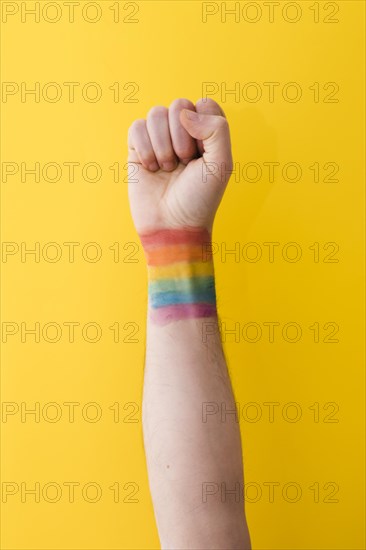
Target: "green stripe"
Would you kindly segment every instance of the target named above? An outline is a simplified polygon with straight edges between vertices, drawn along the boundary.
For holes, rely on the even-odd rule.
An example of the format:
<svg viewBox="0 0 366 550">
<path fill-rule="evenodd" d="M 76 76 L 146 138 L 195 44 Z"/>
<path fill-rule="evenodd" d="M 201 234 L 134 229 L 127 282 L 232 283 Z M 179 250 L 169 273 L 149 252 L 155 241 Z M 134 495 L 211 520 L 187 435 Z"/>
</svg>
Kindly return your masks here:
<svg viewBox="0 0 366 550">
<path fill-rule="evenodd" d="M 204 291 L 209 289 L 214 288 L 214 276 L 204 276 L 202 277 L 196 277 L 176 279 L 167 279 L 151 281 L 149 284 L 149 294 L 153 294 L 163 292 L 195 292 Z"/>
</svg>

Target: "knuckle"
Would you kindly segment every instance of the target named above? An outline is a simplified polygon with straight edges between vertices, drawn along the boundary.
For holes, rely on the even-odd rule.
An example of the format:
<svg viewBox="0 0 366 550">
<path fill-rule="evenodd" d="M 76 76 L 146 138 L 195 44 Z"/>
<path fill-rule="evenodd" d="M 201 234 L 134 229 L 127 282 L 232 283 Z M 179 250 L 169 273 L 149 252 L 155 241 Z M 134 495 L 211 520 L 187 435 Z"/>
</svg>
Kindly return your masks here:
<svg viewBox="0 0 366 550">
<path fill-rule="evenodd" d="M 128 134 L 131 138 L 132 137 L 138 132 L 145 127 L 146 122 L 145 119 L 137 119 L 133 121 L 128 130 Z"/>
<path fill-rule="evenodd" d="M 203 107 L 209 107 L 210 112 L 216 112 L 221 114 L 221 116 L 225 117 L 224 111 L 223 110 L 219 103 L 218 103 L 210 97 L 205 97 L 207 98 L 201 98 L 197 101 L 196 106 L 200 109 Z"/>
<path fill-rule="evenodd" d="M 170 109 L 174 109 L 178 108 L 181 109 L 186 108 L 190 108 L 194 107 L 193 103 L 189 100 L 186 98 L 177 98 L 171 103 L 169 107 Z"/>
<path fill-rule="evenodd" d="M 198 99 L 196 103 L 196 105 L 202 105 L 204 106 L 209 105 L 214 106 L 218 106 L 218 104 L 216 101 L 209 97 L 203 97 L 199 99 Z"/>
<path fill-rule="evenodd" d="M 145 127 L 146 122 L 145 119 L 137 119 L 135 120 L 134 120 L 131 126 L 131 130 L 132 129 L 135 131 Z"/>
<path fill-rule="evenodd" d="M 154 118 L 162 116 L 165 116 L 168 110 L 165 106 L 163 106 L 157 105 L 159 106 L 154 106 L 149 110 L 148 115 L 149 118 Z"/>
</svg>

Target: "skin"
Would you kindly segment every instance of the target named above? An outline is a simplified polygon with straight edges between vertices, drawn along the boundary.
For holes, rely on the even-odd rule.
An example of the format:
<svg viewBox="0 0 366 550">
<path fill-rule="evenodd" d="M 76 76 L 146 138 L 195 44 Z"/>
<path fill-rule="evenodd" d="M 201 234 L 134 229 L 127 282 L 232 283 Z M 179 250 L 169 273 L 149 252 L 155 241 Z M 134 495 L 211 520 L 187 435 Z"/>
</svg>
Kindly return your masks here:
<svg viewBox="0 0 366 550">
<path fill-rule="evenodd" d="M 150 317 L 152 306 L 148 303 L 146 357 L 142 411 L 144 440 L 150 487 L 158 530 L 162 548 L 167 550 L 198 549 L 236 549 L 247 550 L 251 548 L 242 495 L 244 481 L 241 443 L 239 425 L 234 414 L 227 414 L 223 422 L 220 414 L 209 415 L 204 423 L 202 414 L 207 402 L 218 404 L 221 409 L 235 410 L 234 397 L 220 338 L 217 316 L 174 321 L 162 326 L 154 323 Z M 212 233 L 214 219 L 233 167 L 229 126 L 221 107 L 211 99 L 197 101 L 195 105 L 187 99 L 177 99 L 169 107 L 157 106 L 148 111 L 147 119 L 135 120 L 128 131 L 129 193 L 130 207 L 137 232 L 142 236 L 161 229 L 203 228 Z M 240 498 L 226 492 L 239 485 L 241 489 Z M 210 324 L 210 336 L 203 338 L 206 324 Z M 187 111 L 193 113 L 194 120 L 187 117 Z"/>
</svg>

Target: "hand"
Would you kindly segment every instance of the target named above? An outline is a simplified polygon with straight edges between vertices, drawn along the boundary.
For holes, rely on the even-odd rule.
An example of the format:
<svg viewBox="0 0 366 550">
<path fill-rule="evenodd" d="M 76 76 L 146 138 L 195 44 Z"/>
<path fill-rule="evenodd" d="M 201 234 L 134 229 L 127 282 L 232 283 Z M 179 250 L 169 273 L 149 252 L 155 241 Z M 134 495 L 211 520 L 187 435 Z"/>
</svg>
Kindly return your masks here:
<svg viewBox="0 0 366 550">
<path fill-rule="evenodd" d="M 146 119 L 135 120 L 129 129 L 128 137 L 129 187 L 130 208 L 137 231 L 140 235 L 158 229 L 176 229 L 188 227 L 196 227 L 205 228 L 211 231 L 215 214 L 220 202 L 233 168 L 229 128 L 228 123 L 222 110 L 216 102 L 210 99 L 198 101 L 195 106 L 188 99 L 177 99 L 168 108 L 161 106 L 152 107 Z"/>
</svg>

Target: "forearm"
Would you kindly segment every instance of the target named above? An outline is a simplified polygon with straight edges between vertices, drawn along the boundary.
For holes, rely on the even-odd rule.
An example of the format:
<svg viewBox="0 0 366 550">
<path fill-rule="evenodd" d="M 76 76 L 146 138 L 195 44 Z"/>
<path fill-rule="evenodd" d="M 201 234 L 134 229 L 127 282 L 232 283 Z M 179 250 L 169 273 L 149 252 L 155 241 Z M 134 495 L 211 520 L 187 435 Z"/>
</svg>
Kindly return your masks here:
<svg viewBox="0 0 366 550">
<path fill-rule="evenodd" d="M 146 359 L 143 404 L 143 418 L 144 438 L 150 485 L 159 532 L 163 548 L 244 549 L 250 548 L 244 515 L 244 505 L 242 499 L 224 492 L 239 486 L 243 489 L 243 472 L 240 433 L 235 415 L 228 415 L 223 423 L 219 414 L 205 418 L 203 414 L 207 403 L 214 403 L 229 411 L 236 408 L 221 343 L 217 320 L 213 264 L 209 254 L 209 243 L 202 244 L 176 247 L 170 246 L 146 248 L 149 265 L 149 294 Z M 206 494 L 207 484 L 218 489 L 214 494 Z"/>
</svg>

